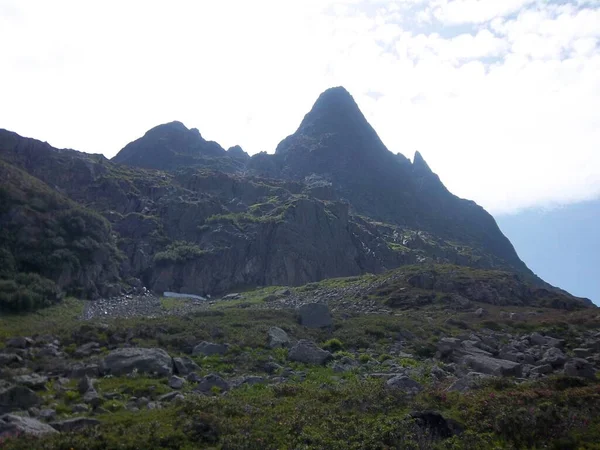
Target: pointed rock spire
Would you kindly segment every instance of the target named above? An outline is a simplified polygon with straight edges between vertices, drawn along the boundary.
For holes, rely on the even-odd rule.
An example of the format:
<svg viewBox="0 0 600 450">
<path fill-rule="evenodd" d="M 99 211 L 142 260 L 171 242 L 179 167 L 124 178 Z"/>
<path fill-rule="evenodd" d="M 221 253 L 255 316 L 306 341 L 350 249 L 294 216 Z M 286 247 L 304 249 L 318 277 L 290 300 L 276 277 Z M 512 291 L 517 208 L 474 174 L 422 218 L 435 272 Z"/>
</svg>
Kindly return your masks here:
<svg viewBox="0 0 600 450">
<path fill-rule="evenodd" d="M 424 159 L 419 151 L 416 151 L 415 154 L 413 161 L 413 169 L 415 172 L 424 173 L 430 173 L 432 172 L 430 168 Z"/>
</svg>

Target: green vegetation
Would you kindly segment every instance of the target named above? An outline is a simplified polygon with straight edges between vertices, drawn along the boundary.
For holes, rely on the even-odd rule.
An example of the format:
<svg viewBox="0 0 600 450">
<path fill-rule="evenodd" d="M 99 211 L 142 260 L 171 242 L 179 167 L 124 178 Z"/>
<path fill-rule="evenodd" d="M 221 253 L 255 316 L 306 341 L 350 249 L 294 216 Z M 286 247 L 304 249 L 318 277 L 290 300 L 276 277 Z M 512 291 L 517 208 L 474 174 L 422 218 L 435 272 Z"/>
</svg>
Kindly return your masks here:
<svg viewBox="0 0 600 450">
<path fill-rule="evenodd" d="M 163 251 L 157 252 L 154 256 L 154 262 L 159 265 L 181 263 L 198 258 L 207 253 L 194 244 L 183 241 L 177 241 L 167 246 L 167 248 Z"/>
<path fill-rule="evenodd" d="M 37 179 L 0 160 L 0 177 L 3 181 L 0 191 L 1 206 L 0 215 L 0 309 L 14 312 L 35 310 L 60 301 L 63 288 L 68 294 L 85 297 L 97 293 L 98 285 L 87 280 L 87 271 L 93 271 L 96 279 L 100 271 L 106 281 L 118 282 L 118 264 L 122 257 L 111 236 L 111 229 L 108 221 L 98 214 L 76 204 Z"/>
</svg>

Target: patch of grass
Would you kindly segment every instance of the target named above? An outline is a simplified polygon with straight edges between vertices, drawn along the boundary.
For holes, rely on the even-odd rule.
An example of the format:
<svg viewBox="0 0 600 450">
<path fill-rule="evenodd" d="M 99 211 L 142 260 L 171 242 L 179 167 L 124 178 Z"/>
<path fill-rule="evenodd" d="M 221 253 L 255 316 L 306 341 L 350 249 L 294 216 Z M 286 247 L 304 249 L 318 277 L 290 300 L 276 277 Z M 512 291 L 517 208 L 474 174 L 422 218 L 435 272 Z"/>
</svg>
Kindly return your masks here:
<svg viewBox="0 0 600 450">
<path fill-rule="evenodd" d="M 180 298 L 162 297 L 161 297 L 160 300 L 161 305 L 165 310 L 170 311 L 178 309 L 185 307 L 185 305 L 189 302 L 185 299 Z"/>
<path fill-rule="evenodd" d="M 30 313 L 12 314 L 4 314 L 0 315 L 0 339 L 5 339 L 9 337 L 22 335 L 27 336 L 52 333 L 60 335 L 68 333 L 77 326 L 77 319 L 82 313 L 85 302 L 71 297 L 69 297 L 59 304 Z"/>
</svg>

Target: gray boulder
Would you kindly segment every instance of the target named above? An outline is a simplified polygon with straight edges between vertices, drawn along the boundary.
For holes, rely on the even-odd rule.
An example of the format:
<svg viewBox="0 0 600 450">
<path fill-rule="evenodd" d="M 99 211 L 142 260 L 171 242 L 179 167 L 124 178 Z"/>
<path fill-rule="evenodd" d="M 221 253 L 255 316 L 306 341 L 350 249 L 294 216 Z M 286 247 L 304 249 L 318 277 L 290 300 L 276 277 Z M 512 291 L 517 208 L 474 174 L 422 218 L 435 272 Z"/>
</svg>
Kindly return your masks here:
<svg viewBox="0 0 600 450">
<path fill-rule="evenodd" d="M 284 348 L 290 346 L 290 339 L 286 332 L 282 329 L 278 327 L 271 327 L 268 331 L 267 343 L 270 348 Z"/>
<path fill-rule="evenodd" d="M 0 390 L 0 413 L 5 413 L 18 410 L 25 410 L 38 405 L 42 402 L 41 401 L 37 394 L 30 389 L 24 386 L 11 386 L 4 389 Z"/>
<path fill-rule="evenodd" d="M 83 417 L 74 418 L 50 423 L 53 428 L 61 432 L 70 432 L 79 431 L 83 429 L 100 425 L 101 423 L 99 420 L 91 418 Z"/>
<path fill-rule="evenodd" d="M 80 381 L 78 384 L 78 390 L 80 394 L 84 394 L 89 391 L 94 389 L 94 384 L 93 380 L 89 377 L 88 376 L 84 376 Z"/>
<path fill-rule="evenodd" d="M 225 391 L 229 390 L 229 384 L 223 378 L 218 375 L 214 374 L 209 374 L 200 380 L 198 384 L 194 390 L 200 392 L 204 393 L 208 393 L 212 391 L 215 387 L 220 389 L 220 391 Z"/>
<path fill-rule="evenodd" d="M 346 356 L 335 362 L 332 367 L 334 372 L 339 373 L 347 372 L 353 370 L 358 367 L 359 367 L 359 363 L 355 360 Z"/>
<path fill-rule="evenodd" d="M 88 404 L 93 407 L 91 408 L 96 408 L 101 405 L 103 401 L 101 397 L 96 390 L 92 389 L 86 392 L 83 396 L 83 403 Z"/>
<path fill-rule="evenodd" d="M 574 358 L 566 363 L 564 366 L 564 374 L 568 376 L 580 377 L 592 380 L 596 380 L 596 372 L 592 364 L 586 360 L 581 358 Z"/>
<path fill-rule="evenodd" d="M 18 355 L 13 353 L 0 353 L 0 367 L 6 367 L 14 365 L 18 365 L 22 363 L 23 359 Z"/>
<path fill-rule="evenodd" d="M 196 362 L 191 359 L 187 357 L 178 357 L 173 359 L 174 366 L 175 370 L 175 373 L 181 376 L 185 376 L 192 372 L 198 371 L 201 369 Z"/>
<path fill-rule="evenodd" d="M 577 348 L 573 349 L 573 351 L 574 355 L 578 358 L 586 358 L 592 355 L 593 353 L 594 352 L 590 349 L 586 348 Z"/>
<path fill-rule="evenodd" d="M 474 372 L 468 372 L 467 375 L 459 379 L 449 386 L 447 390 L 449 392 L 465 392 L 472 389 L 476 389 L 481 383 L 485 379 L 491 376 L 482 373 Z"/>
<path fill-rule="evenodd" d="M 545 351 L 543 359 L 540 361 L 540 365 L 549 364 L 554 368 L 559 368 L 563 366 L 566 362 L 568 358 L 559 348 L 553 347 Z"/>
<path fill-rule="evenodd" d="M 321 303 L 309 303 L 300 307 L 298 311 L 300 315 L 300 324 L 309 328 L 323 328 L 332 326 L 332 318 L 328 305 Z"/>
<path fill-rule="evenodd" d="M 169 386 L 173 389 L 178 389 L 176 390 L 183 388 L 183 387 L 185 383 L 185 379 L 174 375 L 169 380 Z"/>
<path fill-rule="evenodd" d="M 0 441 L 6 437 L 18 435 L 30 435 L 38 437 L 40 436 L 57 433 L 57 431 L 52 427 L 33 418 L 9 414 L 7 414 L 0 417 Z"/>
<path fill-rule="evenodd" d="M 34 342 L 31 338 L 25 337 L 12 337 L 6 341 L 5 345 L 7 348 L 20 349 L 24 349 L 34 344 Z"/>
<path fill-rule="evenodd" d="M 34 390 L 44 390 L 48 381 L 48 377 L 39 375 L 34 373 L 29 375 L 22 375 L 14 377 L 13 381 L 18 384 L 25 386 Z"/>
<path fill-rule="evenodd" d="M 391 388 L 398 389 L 413 395 L 418 393 L 424 389 L 422 385 L 414 380 L 405 375 L 398 375 L 391 378 L 386 382 L 386 385 Z"/>
<path fill-rule="evenodd" d="M 482 355 L 468 355 L 464 357 L 463 362 L 466 366 L 478 372 L 495 376 L 521 376 L 522 367 L 521 364 L 511 361 L 494 358 Z"/>
<path fill-rule="evenodd" d="M 226 353 L 229 346 L 226 344 L 218 344 L 204 341 L 194 347 L 192 353 L 194 356 L 201 355 L 205 356 L 218 355 L 222 355 Z"/>
<path fill-rule="evenodd" d="M 333 358 L 331 353 L 320 348 L 313 342 L 308 340 L 299 340 L 290 350 L 288 356 L 289 360 L 309 364 L 322 365 L 324 364 Z"/>
<path fill-rule="evenodd" d="M 530 372 L 532 374 L 541 375 L 545 375 L 551 373 L 552 373 L 553 369 L 551 365 L 549 364 L 546 364 L 538 366 L 532 368 Z"/>
<path fill-rule="evenodd" d="M 161 376 L 168 376 L 172 374 L 173 370 L 173 363 L 171 358 L 165 350 L 157 348 L 123 348 L 112 351 L 104 360 L 102 364 L 104 374 L 118 375 L 116 376 L 129 374 L 135 371 L 146 374 L 155 374 Z"/>
</svg>

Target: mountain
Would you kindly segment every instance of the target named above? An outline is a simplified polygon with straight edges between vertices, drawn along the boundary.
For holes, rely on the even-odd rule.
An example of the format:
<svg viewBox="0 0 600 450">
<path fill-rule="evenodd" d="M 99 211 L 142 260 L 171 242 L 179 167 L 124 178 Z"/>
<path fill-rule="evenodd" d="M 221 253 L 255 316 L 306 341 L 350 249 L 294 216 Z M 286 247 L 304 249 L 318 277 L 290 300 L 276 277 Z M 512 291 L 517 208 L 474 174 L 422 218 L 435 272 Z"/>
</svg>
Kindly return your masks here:
<svg viewBox="0 0 600 450">
<path fill-rule="evenodd" d="M 175 121 L 167 124 L 160 125 L 151 129 L 142 137 L 130 143 L 119 152 L 112 160 L 117 163 L 149 169 L 168 170 L 191 166 L 201 166 L 212 167 L 222 171 L 234 171 L 240 167 L 236 160 L 243 158 L 244 152 L 238 146 L 226 151 L 217 143 L 213 141 L 206 141 L 197 129 L 187 129 L 181 122 Z"/>
<path fill-rule="evenodd" d="M 140 138 L 124 147 L 113 159 L 59 148 L 0 129 L 0 158 L 11 172 L 27 174 L 42 191 L 54 192 L 78 211 L 85 211 L 89 218 L 100 218 L 105 235 L 96 233 L 96 226 L 81 224 L 80 229 L 93 231 L 92 236 L 73 236 L 64 245 L 80 247 L 78 276 L 65 278 L 60 271 L 52 272 L 50 260 L 32 270 L 56 284 L 61 292 L 87 297 L 104 296 L 145 286 L 157 292 L 172 291 L 201 295 L 212 295 L 254 286 L 299 285 L 334 277 L 383 272 L 394 268 L 417 264 L 434 283 L 409 284 L 414 289 L 430 289 L 460 295 L 465 292 L 465 271 L 451 268 L 460 266 L 489 273 L 494 283 L 485 283 L 483 301 L 500 304 L 525 304 L 571 308 L 589 306 L 589 302 L 572 296 L 543 282 L 520 260 L 508 239 L 501 233 L 493 218 L 474 202 L 460 199 L 449 192 L 417 151 L 412 162 L 401 154 L 393 154 L 386 148 L 347 91 L 339 87 L 324 91 L 295 133 L 282 140 L 274 154 L 262 153 L 251 157 L 238 146 L 225 150 L 219 144 L 205 140 L 199 132 L 176 121 L 153 128 Z M 36 217 L 54 230 L 62 208 L 56 208 Z M 11 227 L 20 210 L 14 205 L 0 214 L 0 225 Z M 4 243 L 14 259 L 21 247 Z M 23 272 L 31 269 L 17 265 L 14 271 Z M 34 209 L 34 204 L 21 204 L 19 208 Z"/>
</svg>

